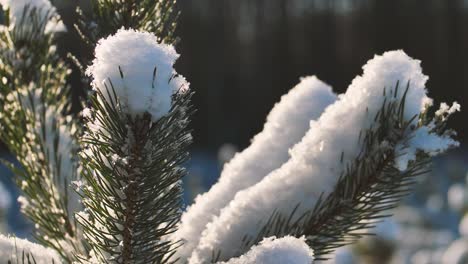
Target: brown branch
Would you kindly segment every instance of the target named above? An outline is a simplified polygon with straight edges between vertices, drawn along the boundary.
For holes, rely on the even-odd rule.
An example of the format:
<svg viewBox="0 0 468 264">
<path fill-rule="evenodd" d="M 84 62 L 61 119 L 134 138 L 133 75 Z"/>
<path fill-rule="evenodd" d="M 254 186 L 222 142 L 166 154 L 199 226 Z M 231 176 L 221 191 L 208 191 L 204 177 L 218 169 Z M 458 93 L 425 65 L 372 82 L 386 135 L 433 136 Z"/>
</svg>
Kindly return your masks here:
<svg viewBox="0 0 468 264">
<path fill-rule="evenodd" d="M 138 118 L 136 120 L 131 126 L 128 136 L 130 140 L 130 153 L 126 172 L 128 176 L 126 183 L 125 194 L 125 198 L 124 202 L 126 207 L 124 215 L 123 234 L 122 263 L 126 264 L 128 263 L 132 263 L 134 255 L 133 248 L 133 244 L 135 239 L 133 231 L 136 221 L 135 217 L 137 213 L 137 202 L 139 199 L 138 184 L 142 176 L 142 172 L 137 168 L 141 168 L 141 161 L 144 160 L 144 146 L 146 145 L 147 135 L 149 130 L 149 126 L 151 119 L 146 115 L 142 119 Z"/>
</svg>

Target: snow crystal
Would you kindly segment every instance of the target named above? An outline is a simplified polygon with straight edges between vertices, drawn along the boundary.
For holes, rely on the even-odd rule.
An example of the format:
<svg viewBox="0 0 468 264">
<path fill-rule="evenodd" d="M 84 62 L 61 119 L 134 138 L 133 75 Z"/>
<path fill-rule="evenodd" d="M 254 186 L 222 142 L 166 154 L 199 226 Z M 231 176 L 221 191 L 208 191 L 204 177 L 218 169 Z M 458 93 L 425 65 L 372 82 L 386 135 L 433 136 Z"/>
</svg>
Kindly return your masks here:
<svg viewBox="0 0 468 264">
<path fill-rule="evenodd" d="M 19 196 L 17 199 L 17 201 L 20 205 L 22 211 L 24 211 L 29 205 L 30 207 L 30 204 L 27 198 L 23 196 Z"/>
<path fill-rule="evenodd" d="M 178 75 L 172 67 L 179 56 L 173 46 L 159 43 L 156 36 L 148 32 L 120 29 L 116 34 L 100 40 L 95 50 L 95 58 L 92 65 L 87 70 L 87 75 L 93 77 L 93 87 L 106 95 L 106 99 L 110 100 L 107 90 L 113 87 L 118 98 L 133 116 L 147 112 L 151 114 L 154 122 L 166 114 L 171 108 L 171 96 L 180 89 L 187 89 L 189 85 L 185 78 Z"/>
<path fill-rule="evenodd" d="M 92 114 L 91 109 L 86 107 L 86 108 L 83 109 L 81 113 L 81 115 L 85 118 L 91 118 L 92 116 Z"/>
<path fill-rule="evenodd" d="M 203 230 L 213 217 L 218 215 L 221 209 L 227 205 L 237 192 L 261 181 L 263 177 L 286 162 L 289 158 L 288 150 L 303 137 L 309 127 L 310 120 L 317 119 L 326 107 L 336 100 L 336 96 L 332 91 L 331 87 L 322 82 L 313 75 L 302 79 L 300 83 L 287 94 L 282 97 L 280 102 L 276 104 L 267 118 L 263 131 L 254 137 L 250 146 L 242 152 L 237 154 L 224 168 L 218 182 L 206 193 L 197 197 L 194 204 L 183 214 L 181 223 L 177 232 L 173 235 L 172 240 L 177 241 L 181 239 L 187 241 L 178 250 L 174 258 L 186 259 L 197 244 Z"/>
<path fill-rule="evenodd" d="M 24 9 L 27 5 L 29 9 L 35 8 L 41 19 L 48 20 L 45 27 L 45 32 L 46 34 L 50 33 L 67 31 L 63 23 L 60 19 L 60 17 L 57 13 L 55 8 L 49 0 L 0 0 L 0 4 L 2 5 L 4 9 L 10 9 L 10 18 L 13 24 L 13 25 L 20 22 L 24 13 Z"/>
<path fill-rule="evenodd" d="M 13 237 L 7 237 L 0 234 L 0 258 L 2 261 L 11 260 L 13 264 L 17 264 L 22 263 L 23 251 L 25 254 L 32 254 L 35 260 L 35 263 L 40 264 L 58 263 L 62 263 L 58 254 L 53 250 L 31 242 L 27 240 Z"/>
<path fill-rule="evenodd" d="M 275 210 L 285 216 L 289 215 L 296 205 L 300 204 L 296 212 L 297 217 L 313 207 L 323 192 L 326 196 L 332 191 L 337 181 L 347 165 L 359 155 L 361 147 L 358 141 L 360 132 L 375 125 L 374 118 L 384 103 L 384 88 L 386 88 L 386 101 L 401 100 L 403 92 L 398 93 L 395 99 L 390 91 L 398 81 L 403 85 L 411 80 L 411 89 L 407 92 L 404 118 L 409 121 L 413 116 L 418 115 L 423 107 L 423 103 L 427 102 L 425 84 L 427 76 L 423 75 L 419 61 L 412 59 L 402 51 L 385 52 L 382 56 L 376 56 L 363 67 L 364 74 L 355 78 L 348 88 L 346 93 L 340 96 L 338 101 L 328 107 L 316 122 L 311 122 L 311 128 L 299 143 L 290 152 L 292 157 L 278 169 L 272 172 L 261 181 L 253 186 L 237 193 L 235 197 L 207 227 L 203 233 L 199 244 L 190 259 L 194 263 L 202 263 L 211 257 L 213 250 L 221 250 L 221 259 L 228 259 L 237 254 L 244 236 L 256 237 L 264 222 Z"/>
<path fill-rule="evenodd" d="M 314 259 L 313 251 L 305 242 L 304 237 L 298 239 L 298 238 L 288 236 L 280 238 L 272 237 L 263 239 L 259 245 L 253 247 L 244 255 L 238 258 L 234 258 L 226 262 L 220 262 L 227 264 L 282 264 L 286 263 L 291 264 L 307 264 L 312 263 Z"/>
<path fill-rule="evenodd" d="M 73 181 L 72 180 L 71 185 L 75 190 L 77 192 L 81 191 L 85 185 L 83 181 L 81 180 L 75 180 L 77 181 Z"/>
<path fill-rule="evenodd" d="M 440 107 L 435 113 L 436 116 L 439 116 L 445 119 L 446 117 L 447 116 L 452 114 L 461 110 L 461 105 L 456 102 L 453 103 L 452 106 L 448 107 L 450 106 L 444 102 L 440 104 Z"/>
<path fill-rule="evenodd" d="M 426 97 L 423 102 L 421 112 L 422 112 L 433 106 L 433 99 L 428 97 Z"/>
</svg>

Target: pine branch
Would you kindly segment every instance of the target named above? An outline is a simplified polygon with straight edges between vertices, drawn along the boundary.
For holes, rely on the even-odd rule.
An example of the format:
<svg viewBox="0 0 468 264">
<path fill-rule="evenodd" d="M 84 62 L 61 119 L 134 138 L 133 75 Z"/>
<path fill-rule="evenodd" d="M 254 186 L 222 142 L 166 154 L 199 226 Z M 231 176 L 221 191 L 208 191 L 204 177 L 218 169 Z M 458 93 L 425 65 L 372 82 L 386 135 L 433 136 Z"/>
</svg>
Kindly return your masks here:
<svg viewBox="0 0 468 264">
<path fill-rule="evenodd" d="M 185 172 L 180 166 L 188 157 L 186 150 L 191 141 L 191 136 L 187 130 L 188 118 L 191 114 L 190 92 L 175 95 L 172 108 L 168 114 L 154 123 L 148 113 L 136 116 L 130 116 L 114 93 L 114 87 L 109 87 L 109 96 L 104 96 L 99 90 L 92 100 L 92 109 L 86 127 L 86 133 L 81 143 L 86 147 L 81 156 L 84 167 L 84 177 L 86 182 L 81 190 L 86 211 L 77 215 L 79 221 L 83 226 L 85 235 L 98 262 L 133 263 L 169 263 L 168 258 L 172 255 L 178 241 L 167 241 L 163 238 L 173 232 L 180 217 L 181 191 L 180 181 Z"/>
<path fill-rule="evenodd" d="M 358 143 L 363 146 L 361 154 L 347 166 L 334 189 L 329 195 L 321 197 L 313 209 L 302 215 L 298 216 L 295 209 L 288 217 L 274 212 L 257 237 L 244 237 L 244 248 L 247 249 L 256 244 L 263 238 L 273 235 L 279 236 L 292 235 L 297 237 L 306 236 L 307 242 L 314 250 L 315 260 L 325 260 L 327 255 L 331 253 L 337 248 L 354 242 L 363 236 L 370 235 L 367 230 L 375 225 L 381 219 L 388 216 L 390 210 L 396 207 L 401 199 L 409 193 L 416 177 L 427 172 L 431 159 L 425 153 L 420 153 L 415 161 L 411 162 L 406 170 L 402 172 L 395 167 L 395 155 L 399 155 L 396 150 L 397 144 L 409 139 L 408 137 L 416 128 L 410 124 L 413 120 L 404 120 L 403 115 L 405 108 L 406 94 L 410 88 L 409 83 L 401 100 L 390 102 L 385 101 L 381 109 L 375 117 L 376 126 L 363 132 Z M 443 129 L 440 118 L 433 130 L 440 135 L 452 133 Z M 430 124 L 424 112 L 420 117 L 419 126 Z M 399 91 L 398 85 L 389 93 L 395 93 L 395 99 Z"/>
<path fill-rule="evenodd" d="M 176 9 L 176 0 L 91 0 L 91 11 L 89 15 L 78 7 L 77 12 L 80 19 L 75 25 L 76 30 L 86 45 L 89 51 L 93 51 L 95 46 L 99 39 L 103 38 L 116 33 L 121 28 L 150 32 L 159 37 L 162 43 L 173 44 L 178 41 L 175 34 L 179 13 Z M 79 58 L 80 65 L 88 65 L 92 57 L 92 53 Z"/>
<path fill-rule="evenodd" d="M 209 191 L 198 196 L 196 200 L 183 214 L 177 232 L 170 238 L 176 240 L 184 239 L 184 243 L 173 257 L 182 260 L 188 259 L 197 245 L 206 226 L 212 220 L 214 216 L 219 214 L 224 207 L 228 205 L 238 192 L 262 181 L 266 175 L 277 169 L 290 158 L 288 152 L 309 130 L 311 120 L 317 120 L 327 107 L 337 100 L 336 96 L 332 91 L 331 87 L 324 83 L 314 76 L 301 78 L 300 83 L 293 88 L 276 104 L 268 115 L 262 131 L 252 138 L 251 145 L 235 155 L 235 157 L 225 164 L 216 184 L 211 187 Z M 267 162 L 258 162 L 263 159 Z"/>
<path fill-rule="evenodd" d="M 35 224 L 36 231 L 35 236 L 42 243 L 57 250 L 66 260 L 71 261 L 73 251 L 81 248 L 72 211 L 79 207 L 77 197 L 69 191 L 69 182 L 77 177 L 78 165 L 73 156 L 77 149 L 75 137 L 77 132 L 76 124 L 68 114 L 70 110 L 69 99 L 69 88 L 66 83 L 66 78 L 70 72 L 66 65 L 55 52 L 54 40 L 55 32 L 46 32 L 46 26 L 52 17 L 51 10 L 43 10 L 39 7 L 26 6 L 21 16 L 11 20 L 7 10 L 7 27 L 2 28 L 0 35 L 0 55 L 3 63 L 0 67 L 0 73 L 2 74 L 0 106 L 3 110 L 1 114 L 1 138 L 8 148 L 17 158 L 21 166 L 17 168 L 12 164 L 8 164 L 18 177 L 18 184 L 24 193 L 22 199 L 22 210 Z"/>
</svg>

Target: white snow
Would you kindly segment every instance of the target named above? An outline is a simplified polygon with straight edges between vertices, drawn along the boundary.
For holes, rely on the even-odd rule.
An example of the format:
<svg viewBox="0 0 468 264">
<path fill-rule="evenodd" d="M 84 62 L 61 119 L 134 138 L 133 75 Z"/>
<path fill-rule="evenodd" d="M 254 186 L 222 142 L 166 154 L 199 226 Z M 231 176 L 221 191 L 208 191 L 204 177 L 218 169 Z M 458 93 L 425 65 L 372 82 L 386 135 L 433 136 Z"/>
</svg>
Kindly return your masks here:
<svg viewBox="0 0 468 264">
<path fill-rule="evenodd" d="M 439 116 L 443 118 L 446 118 L 447 115 L 450 115 L 461 110 L 461 105 L 456 102 L 453 103 L 452 106 L 450 106 L 446 103 L 444 102 L 440 104 L 440 108 L 435 113 L 436 116 Z"/>
<path fill-rule="evenodd" d="M 434 120 L 430 125 L 421 127 L 410 133 L 406 136 L 410 139 L 405 142 L 401 142 L 397 147 L 397 154 L 395 160 L 397 168 L 401 171 L 405 171 L 410 161 L 414 161 L 416 158 L 417 151 L 424 152 L 431 156 L 433 156 L 446 151 L 450 148 L 459 146 L 459 143 L 453 139 L 448 135 L 440 136 L 434 133 L 433 132 Z M 451 115 L 461 110 L 461 106 L 456 101 L 450 106 L 444 102 L 440 104 L 440 108 L 435 112 L 435 116 L 444 120 Z"/>
<path fill-rule="evenodd" d="M 436 134 L 431 132 L 431 127 L 423 126 L 410 133 L 408 142 L 401 143 L 397 146 L 398 154 L 395 159 L 396 167 L 401 171 L 406 171 L 409 162 L 415 160 L 417 152 L 421 151 L 433 156 L 446 151 L 450 148 L 455 147 L 459 145 L 459 143 L 448 136 L 439 136 Z"/>
<path fill-rule="evenodd" d="M 76 142 L 74 142 L 73 135 L 75 132 L 74 127 L 67 126 L 67 121 L 59 116 L 57 116 L 57 110 L 50 107 L 45 110 L 45 115 L 44 120 L 37 121 L 36 128 L 36 132 L 40 137 L 40 141 L 45 150 L 45 153 L 49 162 L 49 170 L 60 179 L 67 179 L 68 183 L 71 180 L 73 173 L 76 169 L 76 164 L 74 164 L 73 155 Z M 67 186 L 62 186 L 62 188 L 67 188 Z"/>
<path fill-rule="evenodd" d="M 313 251 L 305 242 L 304 237 L 300 238 L 291 237 L 290 235 L 282 238 L 271 237 L 263 239 L 259 245 L 253 247 L 244 255 L 238 258 L 233 258 L 226 262 L 220 262 L 219 264 L 225 263 L 226 264 L 300 264 L 311 264 L 314 259 Z"/>
<path fill-rule="evenodd" d="M 28 6 L 30 11 L 34 7 L 42 20 L 48 20 L 45 27 L 45 32 L 46 34 L 50 33 L 67 31 L 63 23 L 60 19 L 55 7 L 47 0 L 0 0 L 0 3 L 4 9 L 10 9 L 10 18 L 13 25 L 20 22 L 23 16 L 25 7 Z"/>
<path fill-rule="evenodd" d="M 86 107 L 86 108 L 83 109 L 81 113 L 82 117 L 86 118 L 90 118 L 92 117 L 92 113 L 91 109 Z"/>
<path fill-rule="evenodd" d="M 413 116 L 418 115 L 423 107 L 423 103 L 427 102 L 425 84 L 427 76 L 423 75 L 420 65 L 420 61 L 412 59 L 402 51 L 385 52 L 382 56 L 376 56 L 363 67 L 364 74 L 355 78 L 345 94 L 341 95 L 339 100 L 327 108 L 316 122 L 311 122 L 311 128 L 301 141 L 291 151 L 291 158 L 278 169 L 272 172 L 261 181 L 253 186 L 237 193 L 235 197 L 207 227 L 203 232 L 199 244 L 190 259 L 193 264 L 202 263 L 211 257 L 212 251 L 221 250 L 221 261 L 244 252 L 237 252 L 242 243 L 242 239 L 245 235 L 256 237 L 259 230 L 274 210 L 287 217 L 291 213 L 295 205 L 300 204 L 296 216 L 300 215 L 313 207 L 320 195 L 330 193 L 347 164 L 352 161 L 359 155 L 361 148 L 358 142 L 360 131 L 375 125 L 374 118 L 377 112 L 381 109 L 384 100 L 383 91 L 385 86 L 387 101 L 400 100 L 404 89 L 400 89 L 396 99 L 390 91 L 398 81 L 404 86 L 410 80 L 412 88 L 408 91 L 404 116 L 405 120 L 410 120 Z"/>
<path fill-rule="evenodd" d="M 336 96 L 332 91 L 331 87 L 321 81 L 314 76 L 310 76 L 305 78 L 287 94 L 282 97 L 280 102 L 275 105 L 268 116 L 263 130 L 253 138 L 250 146 L 237 155 L 224 167 L 219 180 L 208 192 L 197 197 L 194 204 L 188 208 L 182 217 L 181 223 L 177 231 L 171 237 L 172 241 L 184 240 L 185 242 L 178 250 L 173 259 L 179 258 L 184 261 L 189 257 L 191 252 L 197 244 L 201 234 L 205 227 L 234 197 L 237 192 L 257 183 L 266 175 L 286 162 L 289 157 L 288 150 L 302 138 L 308 129 L 310 120 L 317 119 L 327 106 L 336 101 Z"/>
<path fill-rule="evenodd" d="M 100 40 L 95 50 L 95 58 L 92 65 L 87 70 L 87 75 L 93 77 L 93 88 L 100 91 L 109 98 L 106 86 L 111 90 L 111 81 L 118 98 L 132 115 L 142 114 L 148 111 L 152 116 L 154 122 L 169 112 L 171 105 L 171 96 L 180 89 L 188 89 L 189 84 L 184 77 L 178 75 L 172 67 L 179 56 L 173 46 L 159 43 L 156 36 L 148 32 L 120 29 L 116 34 Z M 124 77 L 121 77 L 121 71 Z"/>
<path fill-rule="evenodd" d="M 13 264 L 19 264 L 23 263 L 22 260 L 23 252 L 26 254 L 32 254 L 37 264 L 48 264 L 53 262 L 56 263 L 62 263 L 60 258 L 58 254 L 53 250 L 31 242 L 27 240 L 13 237 L 8 237 L 0 234 L 0 260 L 4 261 L 11 260 Z"/>
</svg>

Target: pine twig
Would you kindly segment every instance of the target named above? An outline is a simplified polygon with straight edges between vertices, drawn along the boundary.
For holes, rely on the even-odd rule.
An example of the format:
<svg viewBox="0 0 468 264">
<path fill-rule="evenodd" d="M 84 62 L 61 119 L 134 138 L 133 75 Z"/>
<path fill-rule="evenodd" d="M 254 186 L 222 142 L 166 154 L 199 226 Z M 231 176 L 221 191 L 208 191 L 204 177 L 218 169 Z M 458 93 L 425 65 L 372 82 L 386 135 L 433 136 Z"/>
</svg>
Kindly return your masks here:
<svg viewBox="0 0 468 264">
<path fill-rule="evenodd" d="M 2 109 L 1 127 L 2 125 L 1 138 L 8 148 L 17 158 L 21 166 L 17 168 L 8 162 L 7 166 L 18 176 L 17 181 L 24 194 L 22 198 L 22 210 L 35 224 L 36 231 L 35 236 L 41 243 L 57 250 L 63 258 L 71 262 L 74 249 L 79 251 L 81 247 L 74 219 L 71 211 L 79 207 L 77 199 L 70 190 L 68 184 L 78 176 L 78 165 L 72 154 L 77 151 L 76 140 L 77 127 L 69 114 L 70 109 L 69 98 L 69 88 L 66 83 L 66 79 L 70 72 L 66 65 L 58 56 L 53 45 L 55 34 L 45 32 L 48 19 L 53 15 L 37 7 L 26 6 L 21 17 L 11 26 L 7 11 L 6 27 L 0 32 L 0 56 L 3 62 L 0 68 L 2 76 L 0 105 Z"/>
<path fill-rule="evenodd" d="M 187 158 L 186 148 L 192 139 L 186 128 L 188 117 L 191 113 L 190 101 L 191 93 L 175 95 L 173 106 L 170 112 L 156 122 L 152 122 L 149 114 L 132 117 L 126 113 L 110 87 L 111 102 L 106 101 L 106 97 L 99 91 L 92 99 L 92 111 L 82 143 L 87 148 L 80 154 L 84 165 L 84 177 L 86 181 L 82 189 L 83 202 L 87 210 L 83 213 L 78 214 L 78 219 L 83 227 L 86 236 L 92 249 L 102 262 L 113 260 L 117 263 L 169 263 L 168 259 L 173 253 L 179 241 L 167 241 L 163 238 L 174 231 L 180 216 L 181 194 L 180 181 L 185 172 L 180 166 Z"/>
<path fill-rule="evenodd" d="M 314 250 L 315 260 L 324 260 L 337 248 L 354 242 L 363 236 L 369 235 L 368 229 L 374 226 L 381 219 L 388 216 L 390 210 L 396 207 L 401 199 L 409 193 L 416 177 L 427 172 L 430 165 L 431 158 L 421 152 L 415 161 L 410 163 L 407 169 L 403 172 L 395 167 L 396 147 L 398 143 L 407 140 L 408 132 L 417 129 L 411 125 L 416 117 L 407 121 L 403 117 L 407 92 L 410 88 L 408 83 L 401 100 L 390 102 L 384 101 L 381 109 L 375 117 L 375 126 L 363 132 L 358 140 L 363 147 L 360 155 L 346 167 L 333 191 L 326 196 L 322 195 L 311 210 L 302 215 L 297 215 L 296 209 L 301 205 L 297 205 L 288 217 L 273 211 L 271 216 L 256 237 L 244 236 L 243 245 L 245 250 L 256 244 L 264 238 L 273 235 L 280 237 L 287 235 L 292 235 L 297 237 L 306 236 L 307 242 Z M 397 99 L 399 88 L 398 83 L 392 92 Z M 428 121 L 423 121 L 424 112 L 419 122 L 420 126 L 427 125 Z M 438 129 L 437 134 L 451 133 Z"/>
</svg>

